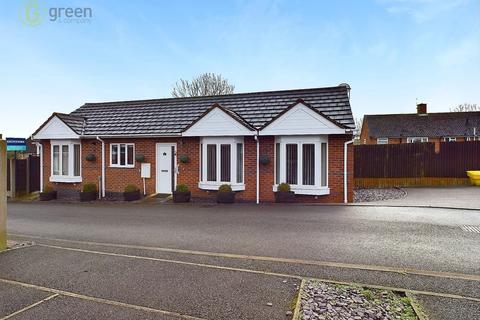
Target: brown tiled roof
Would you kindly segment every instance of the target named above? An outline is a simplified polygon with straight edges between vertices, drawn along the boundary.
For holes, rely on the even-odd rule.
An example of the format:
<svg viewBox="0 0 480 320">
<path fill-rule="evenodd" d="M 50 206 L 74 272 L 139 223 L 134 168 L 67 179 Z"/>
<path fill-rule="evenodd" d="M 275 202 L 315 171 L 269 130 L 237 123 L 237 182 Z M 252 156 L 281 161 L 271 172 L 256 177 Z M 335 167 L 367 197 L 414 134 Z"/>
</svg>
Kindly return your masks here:
<svg viewBox="0 0 480 320">
<path fill-rule="evenodd" d="M 71 113 L 77 119 L 86 119 L 83 135 L 131 135 L 138 134 L 161 135 L 176 134 L 180 133 L 215 104 L 219 104 L 227 110 L 234 116 L 254 128 L 258 129 L 300 98 L 318 111 L 331 119 L 348 128 L 355 127 L 349 100 L 347 87 L 341 86 L 320 88 L 235 94 L 216 96 L 181 98 L 95 103 L 87 103 Z"/>
<path fill-rule="evenodd" d="M 480 135 L 480 112 L 447 112 L 445 113 L 429 113 L 425 115 L 413 114 L 395 114 L 373 115 L 365 115 L 364 118 L 368 127 L 370 137 L 378 138 L 381 137 L 423 137 L 474 136 L 474 128 L 476 128 L 476 136 Z"/>
</svg>

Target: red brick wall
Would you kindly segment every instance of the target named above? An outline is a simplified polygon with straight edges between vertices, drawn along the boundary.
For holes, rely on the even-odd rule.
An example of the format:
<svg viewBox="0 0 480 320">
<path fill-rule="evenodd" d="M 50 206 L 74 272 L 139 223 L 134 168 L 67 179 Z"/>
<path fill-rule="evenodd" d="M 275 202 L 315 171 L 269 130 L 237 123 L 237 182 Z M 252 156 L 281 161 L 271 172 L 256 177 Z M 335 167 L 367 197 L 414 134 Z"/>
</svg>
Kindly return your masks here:
<svg viewBox="0 0 480 320">
<path fill-rule="evenodd" d="M 177 179 L 177 184 L 187 184 L 192 192 L 193 197 L 214 197 L 217 192 L 198 189 L 198 183 L 200 179 L 199 161 L 200 149 L 199 138 L 193 137 L 157 139 L 152 138 L 134 139 L 105 139 L 106 173 L 105 180 L 107 193 L 121 193 L 127 184 L 134 184 L 143 190 L 143 182 L 140 176 L 140 170 L 141 164 L 135 161 L 135 168 L 114 168 L 109 166 L 110 152 L 110 143 L 135 143 L 135 154 L 144 154 L 146 163 L 151 163 L 151 178 L 146 179 L 146 194 L 155 194 L 156 169 L 155 164 L 156 143 L 161 142 L 177 143 L 177 160 L 179 172 Z M 83 180 L 82 184 L 52 183 L 48 182 L 50 175 L 50 141 L 43 141 L 44 151 L 44 185 L 50 185 L 55 189 L 66 189 L 80 191 L 83 183 L 93 182 L 97 184 L 101 173 L 101 142 L 93 139 L 82 140 L 82 174 Z M 329 179 L 330 195 L 320 196 L 297 196 L 298 202 L 343 202 L 343 177 L 344 142 L 350 140 L 352 136 L 342 135 L 334 135 L 329 137 Z M 260 201 L 265 202 L 270 202 L 274 200 L 274 193 L 272 188 L 274 183 L 274 155 L 275 139 L 271 136 L 259 137 L 260 145 L 260 155 L 267 155 L 271 161 L 267 164 L 259 164 L 260 177 L 259 181 Z M 237 193 L 237 199 L 241 201 L 256 201 L 256 142 L 253 137 L 245 137 L 244 144 L 245 190 Z M 350 144 L 348 158 L 348 196 L 350 202 L 353 197 L 353 148 Z M 90 153 L 95 154 L 96 161 L 86 161 L 85 156 Z M 189 159 L 188 163 L 181 163 L 178 158 L 182 155 L 186 155 Z"/>
</svg>

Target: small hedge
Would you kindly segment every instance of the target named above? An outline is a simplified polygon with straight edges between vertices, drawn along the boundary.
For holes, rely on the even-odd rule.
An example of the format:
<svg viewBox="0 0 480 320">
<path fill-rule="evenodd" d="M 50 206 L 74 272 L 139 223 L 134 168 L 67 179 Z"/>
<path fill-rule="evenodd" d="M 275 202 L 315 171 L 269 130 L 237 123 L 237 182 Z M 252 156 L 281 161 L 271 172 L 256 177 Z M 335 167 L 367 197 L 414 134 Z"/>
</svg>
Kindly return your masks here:
<svg viewBox="0 0 480 320">
<path fill-rule="evenodd" d="M 277 191 L 280 192 L 290 192 L 291 190 L 290 185 L 287 183 L 280 183 L 277 188 Z"/>
<path fill-rule="evenodd" d="M 97 192 L 97 187 L 95 183 L 87 183 L 83 185 L 83 192 L 86 193 L 93 192 Z"/>
<path fill-rule="evenodd" d="M 180 184 L 176 186 L 176 191 L 179 192 L 187 192 L 189 191 L 189 187 L 185 184 Z"/>
<path fill-rule="evenodd" d="M 136 185 L 132 184 L 128 184 L 124 189 L 124 192 L 128 193 L 132 192 L 136 192 L 140 190 Z"/>
<path fill-rule="evenodd" d="M 232 192 L 232 189 L 230 185 L 228 184 L 223 184 L 219 187 L 218 192 L 223 193 Z"/>
</svg>

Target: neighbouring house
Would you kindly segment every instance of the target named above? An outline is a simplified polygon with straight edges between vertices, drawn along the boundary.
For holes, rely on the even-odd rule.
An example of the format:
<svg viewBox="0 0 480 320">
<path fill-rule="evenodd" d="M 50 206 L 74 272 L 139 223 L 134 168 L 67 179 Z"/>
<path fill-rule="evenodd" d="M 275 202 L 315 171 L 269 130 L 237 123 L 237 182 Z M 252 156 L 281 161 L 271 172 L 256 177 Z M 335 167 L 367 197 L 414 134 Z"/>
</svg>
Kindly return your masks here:
<svg viewBox="0 0 480 320">
<path fill-rule="evenodd" d="M 417 113 L 407 114 L 395 114 L 365 115 L 363 119 L 362 129 L 360 135 L 360 144 L 390 144 L 413 143 L 431 142 L 435 143 L 435 150 L 439 150 L 440 142 L 449 142 L 480 141 L 480 112 L 455 112 L 427 113 L 427 106 L 425 103 L 417 104 Z"/>
<path fill-rule="evenodd" d="M 349 98 L 349 86 L 344 84 L 336 87 L 234 94 L 215 96 L 93 103 L 87 103 L 69 114 L 53 113 L 33 134 L 41 155 L 42 186 L 51 186 L 58 191 L 59 197 L 71 196 L 80 191 L 82 184 L 92 182 L 99 186 L 101 197 L 116 197 L 122 193 L 126 184 L 135 184 L 146 194 L 171 194 L 177 184 L 187 184 L 195 197 L 213 197 L 221 184 L 230 184 L 240 201 L 272 202 L 278 183 L 285 182 L 290 184 L 298 202 L 335 202 L 352 201 L 353 188 L 353 151 L 351 142 L 354 125 Z"/>
</svg>

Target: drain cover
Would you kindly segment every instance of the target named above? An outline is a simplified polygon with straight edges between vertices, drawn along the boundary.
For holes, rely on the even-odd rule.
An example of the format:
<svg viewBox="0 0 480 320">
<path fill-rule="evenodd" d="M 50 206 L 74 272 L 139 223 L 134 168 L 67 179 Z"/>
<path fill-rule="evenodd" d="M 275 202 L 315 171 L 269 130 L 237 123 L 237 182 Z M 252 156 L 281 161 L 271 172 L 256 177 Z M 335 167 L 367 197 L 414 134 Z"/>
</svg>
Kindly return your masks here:
<svg viewBox="0 0 480 320">
<path fill-rule="evenodd" d="M 464 225 L 460 227 L 462 228 L 461 229 L 465 232 L 470 232 L 479 233 L 480 235 L 480 226 L 472 226 Z"/>
</svg>

